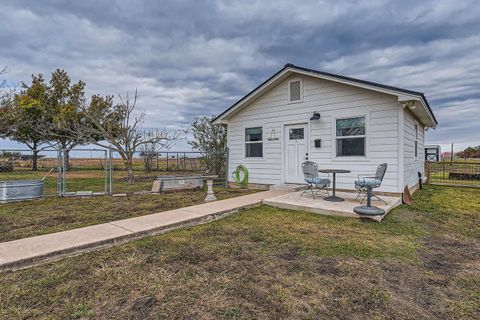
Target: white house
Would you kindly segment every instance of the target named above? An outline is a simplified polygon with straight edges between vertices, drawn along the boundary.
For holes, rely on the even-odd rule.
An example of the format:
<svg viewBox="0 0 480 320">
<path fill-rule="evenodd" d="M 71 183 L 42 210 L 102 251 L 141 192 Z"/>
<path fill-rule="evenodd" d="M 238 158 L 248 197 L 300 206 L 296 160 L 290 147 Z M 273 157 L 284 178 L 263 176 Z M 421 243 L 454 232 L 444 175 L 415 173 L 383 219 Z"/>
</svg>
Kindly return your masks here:
<svg viewBox="0 0 480 320">
<path fill-rule="evenodd" d="M 272 185 L 288 183 L 304 183 L 301 163 L 307 159 L 318 163 L 319 168 L 351 170 L 350 174 L 337 174 L 337 189 L 353 189 L 358 174 L 373 174 L 380 163 L 386 162 L 389 166 L 379 192 L 401 193 L 406 185 L 410 188 L 416 188 L 418 181 L 418 172 L 424 172 L 424 131 L 437 126 L 437 121 L 423 93 L 314 70 L 288 64 L 217 117 L 214 123 L 227 125 L 229 154 L 229 173 L 233 172 L 238 165 L 245 164 L 249 171 L 249 182 L 253 184 Z"/>
</svg>

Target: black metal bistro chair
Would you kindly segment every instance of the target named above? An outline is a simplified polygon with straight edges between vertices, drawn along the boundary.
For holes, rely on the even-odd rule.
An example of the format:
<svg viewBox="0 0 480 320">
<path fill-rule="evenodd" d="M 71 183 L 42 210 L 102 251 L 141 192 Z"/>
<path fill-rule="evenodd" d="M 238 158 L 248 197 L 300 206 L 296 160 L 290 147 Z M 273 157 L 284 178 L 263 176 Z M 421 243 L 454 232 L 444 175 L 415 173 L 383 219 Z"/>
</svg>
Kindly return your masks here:
<svg viewBox="0 0 480 320">
<path fill-rule="evenodd" d="M 302 192 L 301 197 L 306 192 L 310 191 L 315 200 L 315 196 L 322 190 L 326 190 L 328 196 L 329 194 L 327 187 L 331 186 L 330 185 L 331 181 L 329 177 L 325 178 L 319 177 L 318 172 L 318 165 L 314 162 L 308 161 L 302 162 L 302 169 L 304 176 L 305 181 L 308 185 L 307 189 Z"/>
<path fill-rule="evenodd" d="M 362 204 L 367 194 L 367 188 L 370 187 L 373 189 L 378 188 L 381 186 L 384 177 L 387 169 L 387 163 L 382 163 L 377 167 L 376 172 L 374 176 L 362 175 L 358 175 L 358 180 L 355 181 L 355 188 L 360 191 L 355 199 L 356 201 L 362 193 L 366 193 L 365 194 L 361 202 Z M 372 196 L 381 201 L 382 201 L 386 204 L 388 203 L 372 192 Z"/>
</svg>

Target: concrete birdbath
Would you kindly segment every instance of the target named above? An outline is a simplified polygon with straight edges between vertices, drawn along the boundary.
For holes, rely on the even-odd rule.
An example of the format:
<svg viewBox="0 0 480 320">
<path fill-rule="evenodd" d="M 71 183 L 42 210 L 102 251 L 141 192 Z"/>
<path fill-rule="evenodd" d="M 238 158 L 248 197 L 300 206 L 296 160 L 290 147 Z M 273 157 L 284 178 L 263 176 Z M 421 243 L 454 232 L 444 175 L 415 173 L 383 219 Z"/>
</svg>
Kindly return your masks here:
<svg viewBox="0 0 480 320">
<path fill-rule="evenodd" d="M 206 175 L 204 177 L 207 182 L 207 195 L 205 199 L 206 202 L 212 201 L 216 201 L 217 199 L 214 193 L 213 186 L 213 180 L 219 176 L 215 175 Z"/>
</svg>

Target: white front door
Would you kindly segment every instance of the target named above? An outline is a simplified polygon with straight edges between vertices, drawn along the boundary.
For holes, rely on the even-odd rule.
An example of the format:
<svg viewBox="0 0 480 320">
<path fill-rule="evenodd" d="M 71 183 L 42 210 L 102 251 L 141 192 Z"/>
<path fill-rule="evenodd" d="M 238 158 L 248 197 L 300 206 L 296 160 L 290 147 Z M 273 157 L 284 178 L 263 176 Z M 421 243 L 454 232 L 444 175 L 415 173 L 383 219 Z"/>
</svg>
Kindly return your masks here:
<svg viewBox="0 0 480 320">
<path fill-rule="evenodd" d="M 286 125 L 284 131 L 284 140 L 285 148 L 284 146 L 285 158 L 285 183 L 304 183 L 304 179 L 301 164 L 308 159 L 308 124 L 299 124 L 297 125 Z"/>
</svg>

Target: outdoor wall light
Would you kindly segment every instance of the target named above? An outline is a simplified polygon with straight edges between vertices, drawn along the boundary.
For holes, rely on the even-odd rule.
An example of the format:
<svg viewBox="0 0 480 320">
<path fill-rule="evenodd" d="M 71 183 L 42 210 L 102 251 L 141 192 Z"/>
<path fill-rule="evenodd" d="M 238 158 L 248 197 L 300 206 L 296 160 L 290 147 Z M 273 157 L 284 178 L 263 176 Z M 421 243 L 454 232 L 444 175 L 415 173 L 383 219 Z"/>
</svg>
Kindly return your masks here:
<svg viewBox="0 0 480 320">
<path fill-rule="evenodd" d="M 320 113 L 319 113 L 315 111 L 314 110 L 313 115 L 310 119 L 310 121 L 319 120 L 320 118 Z"/>
</svg>

